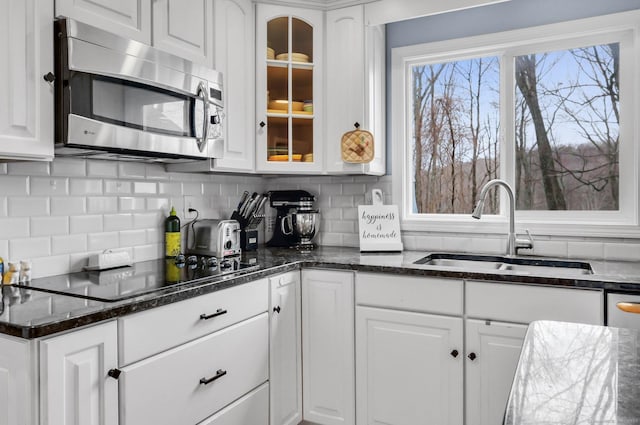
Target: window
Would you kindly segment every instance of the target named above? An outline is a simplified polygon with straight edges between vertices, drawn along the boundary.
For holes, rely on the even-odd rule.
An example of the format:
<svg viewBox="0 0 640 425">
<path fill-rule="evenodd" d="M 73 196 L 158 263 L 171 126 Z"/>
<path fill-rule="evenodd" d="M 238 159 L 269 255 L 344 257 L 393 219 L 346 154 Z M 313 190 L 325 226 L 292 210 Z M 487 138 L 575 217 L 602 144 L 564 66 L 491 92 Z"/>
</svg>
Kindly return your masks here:
<svg viewBox="0 0 640 425">
<path fill-rule="evenodd" d="M 638 234 L 638 153 L 634 120 L 636 115 L 637 69 L 634 41 L 638 34 L 638 14 L 634 12 L 491 35 L 392 49 L 392 123 L 394 146 L 394 202 L 400 203 L 404 229 L 449 229 L 452 221 L 460 224 L 462 230 L 488 231 L 487 225 L 472 221 L 470 216 L 482 186 L 491 179 L 502 178 L 515 190 L 518 221 L 538 231 L 571 234 Z M 484 222 L 502 222 L 508 213 L 505 193 L 494 189 L 489 194 L 483 211 L 496 216 Z"/>
</svg>

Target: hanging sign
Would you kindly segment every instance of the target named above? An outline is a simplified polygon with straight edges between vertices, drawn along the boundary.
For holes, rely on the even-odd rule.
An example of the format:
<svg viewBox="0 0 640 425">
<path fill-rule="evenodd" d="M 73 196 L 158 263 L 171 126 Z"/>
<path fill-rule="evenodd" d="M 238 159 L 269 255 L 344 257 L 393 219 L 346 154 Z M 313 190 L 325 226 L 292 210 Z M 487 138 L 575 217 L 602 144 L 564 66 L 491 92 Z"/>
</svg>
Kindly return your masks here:
<svg viewBox="0 0 640 425">
<path fill-rule="evenodd" d="M 383 251 L 402 251 L 403 245 L 401 241 L 398 209 L 397 205 L 383 205 L 382 200 L 383 199 L 381 190 L 375 188 L 372 192 L 373 205 L 358 205 L 360 252 Z"/>
</svg>

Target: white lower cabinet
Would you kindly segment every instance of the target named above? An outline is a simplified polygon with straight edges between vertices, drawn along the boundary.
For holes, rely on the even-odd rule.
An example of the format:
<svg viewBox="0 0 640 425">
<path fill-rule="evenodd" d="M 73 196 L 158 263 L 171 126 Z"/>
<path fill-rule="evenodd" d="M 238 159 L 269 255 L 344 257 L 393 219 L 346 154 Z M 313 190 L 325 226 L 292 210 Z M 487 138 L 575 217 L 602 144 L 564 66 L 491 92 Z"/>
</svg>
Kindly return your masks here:
<svg viewBox="0 0 640 425">
<path fill-rule="evenodd" d="M 357 407 L 356 416 L 358 425 L 371 424 L 415 425 L 424 424 L 458 425 L 462 423 L 462 354 L 462 337 L 463 333 L 462 318 L 358 306 L 356 310 L 356 345 Z"/>
<path fill-rule="evenodd" d="M 1 335 L 0 340 L 0 424 L 7 425 L 20 424 L 18 425 L 37 424 L 38 411 L 35 409 L 37 397 L 37 374 L 32 372 L 37 364 L 35 342 L 5 335 Z"/>
<path fill-rule="evenodd" d="M 147 423 L 156 425 L 195 424 L 237 399 L 247 392 L 268 380 L 268 315 L 264 313 L 217 332 L 123 368 L 119 381 L 120 399 L 122 404 L 120 425 L 136 425 Z"/>
<path fill-rule="evenodd" d="M 269 383 L 265 383 L 256 389 L 232 403 L 214 415 L 199 423 L 198 425 L 269 425 L 269 418 L 265 413 L 269 408 Z"/>
<path fill-rule="evenodd" d="M 535 320 L 554 320 L 599 325 L 604 323 L 604 296 L 602 290 L 584 290 L 580 289 L 521 285 L 520 284 L 467 281 L 465 285 L 466 339 L 466 425 L 494 425 L 502 421 L 511 386 L 528 324 Z"/>
<path fill-rule="evenodd" d="M 301 316 L 301 298 L 300 271 L 294 271 L 269 278 L 271 292 L 269 313 L 270 317 L 270 354 L 269 358 L 270 368 L 270 425 L 296 425 L 302 421 L 302 385 Z"/>
<path fill-rule="evenodd" d="M 526 331 L 528 325 L 475 320 L 467 320 L 465 333 L 466 337 L 466 367 L 465 371 L 466 385 L 466 421 L 467 425 L 478 424 L 502 424 L 506 402 L 505 395 L 508 397 L 519 358 Z"/>
<path fill-rule="evenodd" d="M 323 425 L 353 425 L 355 421 L 354 309 L 354 273 L 349 271 L 339 271 L 312 269 L 302 270 L 302 320 L 303 392 L 304 420 Z"/>
<path fill-rule="evenodd" d="M 118 382 L 108 376 L 108 370 L 117 368 L 117 326 L 115 321 L 106 323 L 42 340 L 40 344 L 40 394 L 41 402 L 40 425 L 65 425 L 69 424 L 96 425 L 118 425 Z"/>
</svg>

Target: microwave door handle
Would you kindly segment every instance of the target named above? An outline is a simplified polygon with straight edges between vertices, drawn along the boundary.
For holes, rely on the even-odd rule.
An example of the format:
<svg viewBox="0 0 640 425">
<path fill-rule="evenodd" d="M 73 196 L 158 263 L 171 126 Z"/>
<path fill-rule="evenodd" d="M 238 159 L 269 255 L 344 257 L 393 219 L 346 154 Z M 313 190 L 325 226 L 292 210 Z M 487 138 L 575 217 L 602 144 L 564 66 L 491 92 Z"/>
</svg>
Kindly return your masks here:
<svg viewBox="0 0 640 425">
<path fill-rule="evenodd" d="M 203 124 L 202 139 L 195 138 L 200 152 L 203 152 L 206 146 L 208 141 L 209 129 L 209 98 L 207 89 L 206 84 L 202 81 L 199 82 L 197 92 L 197 96 L 200 97 L 203 102 Z"/>
</svg>

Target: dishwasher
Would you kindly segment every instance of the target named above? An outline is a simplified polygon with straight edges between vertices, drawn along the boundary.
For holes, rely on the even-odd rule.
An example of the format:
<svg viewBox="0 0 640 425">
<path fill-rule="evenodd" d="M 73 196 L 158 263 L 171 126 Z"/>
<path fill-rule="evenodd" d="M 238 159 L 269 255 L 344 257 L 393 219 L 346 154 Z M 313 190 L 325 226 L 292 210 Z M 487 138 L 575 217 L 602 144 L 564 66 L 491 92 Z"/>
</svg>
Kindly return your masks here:
<svg viewBox="0 0 640 425">
<path fill-rule="evenodd" d="M 625 328 L 638 329 L 640 330 L 640 294 L 607 293 L 607 325 L 609 326 Z"/>
</svg>

